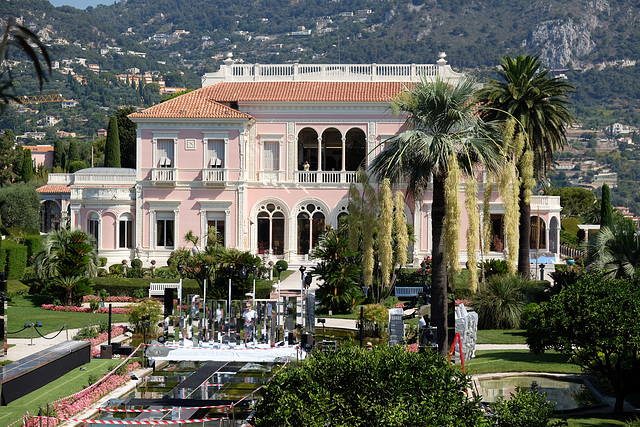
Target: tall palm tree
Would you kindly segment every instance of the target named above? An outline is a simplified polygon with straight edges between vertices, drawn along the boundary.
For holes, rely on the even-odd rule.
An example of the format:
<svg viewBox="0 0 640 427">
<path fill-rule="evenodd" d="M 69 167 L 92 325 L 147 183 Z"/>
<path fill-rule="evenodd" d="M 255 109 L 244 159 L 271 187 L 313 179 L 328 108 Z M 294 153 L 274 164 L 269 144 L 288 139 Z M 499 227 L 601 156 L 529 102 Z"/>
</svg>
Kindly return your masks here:
<svg viewBox="0 0 640 427">
<path fill-rule="evenodd" d="M 433 83 L 424 78 L 412 87 L 405 89 L 392 103 L 392 111 L 407 113 L 406 130 L 386 141 L 385 149 L 374 160 L 370 169 L 379 179 L 390 178 L 393 183 L 406 178 L 407 192 L 413 197 L 420 197 L 430 181 L 433 184 L 432 221 L 432 324 L 438 328 L 437 341 L 441 355 L 447 355 L 447 281 L 445 253 L 444 226 L 446 204 L 445 195 L 445 181 L 451 167 L 450 161 L 454 158 L 463 173 L 470 174 L 475 163 L 483 164 L 488 170 L 498 170 L 504 160 L 499 142 L 494 139 L 498 132 L 498 126 L 492 123 L 485 123 L 476 114 L 474 81 L 462 78 L 456 86 L 437 78 Z"/>
<path fill-rule="evenodd" d="M 506 120 L 513 117 L 517 122 L 516 133 L 520 132 L 524 134 L 525 146 L 523 152 L 515 160 L 520 176 L 527 176 L 523 168 L 528 167 L 522 160 L 526 151 L 532 151 L 534 156 L 534 166 L 539 178 L 544 177 L 552 163 L 554 151 L 562 149 L 566 140 L 566 126 L 574 122 L 574 116 L 569 110 L 568 94 L 574 90 L 570 83 L 559 78 L 548 77 L 549 70 L 543 68 L 537 56 L 519 56 L 515 58 L 505 56 L 500 60 L 498 74 L 502 79 L 489 79 L 487 85 L 477 93 L 480 100 L 485 106 L 482 115 L 488 120 Z M 524 277 L 529 277 L 530 263 L 529 249 L 531 228 L 530 205 L 526 186 L 522 185 L 520 189 L 520 210 L 518 272 Z"/>
<path fill-rule="evenodd" d="M 16 22 L 15 18 L 9 17 L 6 22 L 4 32 L 0 39 L 0 60 L 7 64 L 10 57 L 11 48 L 16 48 L 22 51 L 27 56 L 34 66 L 40 85 L 40 91 L 42 89 L 44 81 L 51 72 L 51 61 L 46 47 L 32 31 Z M 0 106 L 13 102 L 19 102 L 19 98 L 12 92 L 13 84 L 13 77 L 9 66 L 6 64 L 0 73 Z"/>
</svg>

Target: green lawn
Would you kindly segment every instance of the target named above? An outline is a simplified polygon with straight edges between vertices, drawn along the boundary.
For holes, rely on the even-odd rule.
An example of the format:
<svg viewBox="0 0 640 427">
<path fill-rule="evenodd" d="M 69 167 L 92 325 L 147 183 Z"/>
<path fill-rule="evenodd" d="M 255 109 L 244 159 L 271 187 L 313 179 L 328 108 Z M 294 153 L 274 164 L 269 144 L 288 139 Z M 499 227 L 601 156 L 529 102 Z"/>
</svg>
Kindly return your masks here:
<svg viewBox="0 0 640 427">
<path fill-rule="evenodd" d="M 119 361 L 113 360 L 105 360 L 93 359 L 90 363 L 83 365 L 84 371 L 77 368 L 55 381 L 11 403 L 0 411 L 0 425 L 6 426 L 23 416 L 27 411 L 32 415 L 37 415 L 40 407 L 43 406 L 43 410 L 46 410 L 46 404 L 70 395 L 82 389 L 90 384 L 90 378 L 93 382 L 103 376 L 116 366 Z"/>
<path fill-rule="evenodd" d="M 39 329 L 41 334 L 45 335 L 50 333 L 59 331 L 66 323 L 68 328 L 80 328 L 89 325 L 94 325 L 108 321 L 108 314 L 61 312 L 46 310 L 40 308 L 41 304 L 48 302 L 48 298 L 34 295 L 14 296 L 7 309 L 7 324 L 8 332 L 13 332 L 21 330 L 26 321 L 30 323 L 40 321 L 43 326 Z M 31 333 L 30 329 L 28 328 L 18 333 L 9 335 L 10 338 L 29 338 Z M 127 322 L 126 315 L 122 314 L 112 314 L 112 322 Z M 38 337 L 37 332 L 34 332 L 34 337 Z"/>
<path fill-rule="evenodd" d="M 465 362 L 466 373 L 470 375 L 498 372 L 549 372 L 575 374 L 581 373 L 580 368 L 576 365 L 572 364 L 568 362 L 568 357 L 559 353 L 552 351 L 548 351 L 542 354 L 535 355 L 528 350 L 491 350 L 489 351 L 477 351 L 475 358 Z"/>
<path fill-rule="evenodd" d="M 525 330 L 477 330 L 477 344 L 526 344 Z"/>
</svg>

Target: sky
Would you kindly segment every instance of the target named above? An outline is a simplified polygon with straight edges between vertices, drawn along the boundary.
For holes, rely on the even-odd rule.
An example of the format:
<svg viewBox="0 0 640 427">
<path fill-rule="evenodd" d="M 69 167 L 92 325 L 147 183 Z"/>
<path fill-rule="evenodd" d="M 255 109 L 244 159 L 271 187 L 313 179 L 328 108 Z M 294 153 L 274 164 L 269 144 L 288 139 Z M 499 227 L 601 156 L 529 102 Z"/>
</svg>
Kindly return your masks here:
<svg viewBox="0 0 640 427">
<path fill-rule="evenodd" d="M 94 7 L 100 4 L 112 4 L 114 0 L 49 0 L 52 5 L 56 7 L 66 5 L 74 7 L 80 9 L 86 9 L 89 5 Z"/>
</svg>

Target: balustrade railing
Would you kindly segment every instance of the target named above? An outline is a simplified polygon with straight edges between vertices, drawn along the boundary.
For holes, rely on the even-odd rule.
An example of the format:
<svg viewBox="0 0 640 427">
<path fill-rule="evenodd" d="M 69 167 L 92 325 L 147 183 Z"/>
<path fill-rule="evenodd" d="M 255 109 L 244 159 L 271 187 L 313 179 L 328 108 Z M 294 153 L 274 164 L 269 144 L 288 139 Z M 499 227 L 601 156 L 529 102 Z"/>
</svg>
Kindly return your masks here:
<svg viewBox="0 0 640 427">
<path fill-rule="evenodd" d="M 209 168 L 210 169 L 203 169 L 202 174 L 202 181 L 212 183 L 217 183 L 226 181 L 226 169 L 221 169 L 217 168 L 213 169 Z"/>
<path fill-rule="evenodd" d="M 356 182 L 357 180 L 355 171 L 298 171 L 296 174 L 296 181 L 302 183 L 336 183 L 334 184 L 343 183 L 348 184 Z"/>
<path fill-rule="evenodd" d="M 176 169 L 172 168 L 157 168 L 153 170 L 152 177 L 153 181 L 160 182 L 175 182 L 177 178 L 177 173 Z"/>
</svg>

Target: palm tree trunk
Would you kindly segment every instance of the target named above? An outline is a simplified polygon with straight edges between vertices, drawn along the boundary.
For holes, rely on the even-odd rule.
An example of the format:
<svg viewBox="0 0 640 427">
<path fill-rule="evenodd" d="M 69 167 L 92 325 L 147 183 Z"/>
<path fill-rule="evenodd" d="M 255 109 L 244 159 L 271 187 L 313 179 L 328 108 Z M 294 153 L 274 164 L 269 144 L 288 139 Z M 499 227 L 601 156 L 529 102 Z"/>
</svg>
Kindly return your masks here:
<svg viewBox="0 0 640 427">
<path fill-rule="evenodd" d="M 531 222 L 531 215 L 530 217 L 531 208 L 530 204 L 525 203 L 524 190 L 524 186 L 521 186 L 520 191 L 519 210 L 520 210 L 519 233 L 519 244 L 518 267 L 518 272 L 520 276 L 528 280 L 530 275 L 530 244 Z"/>
<path fill-rule="evenodd" d="M 447 268 L 445 259 L 444 228 L 445 206 L 445 192 L 444 188 L 445 176 L 434 176 L 433 183 L 432 224 L 432 271 L 431 310 L 432 325 L 437 327 L 437 342 L 440 354 L 445 358 L 447 354 L 448 334 L 448 322 L 447 315 L 448 311 L 447 282 Z"/>
</svg>

